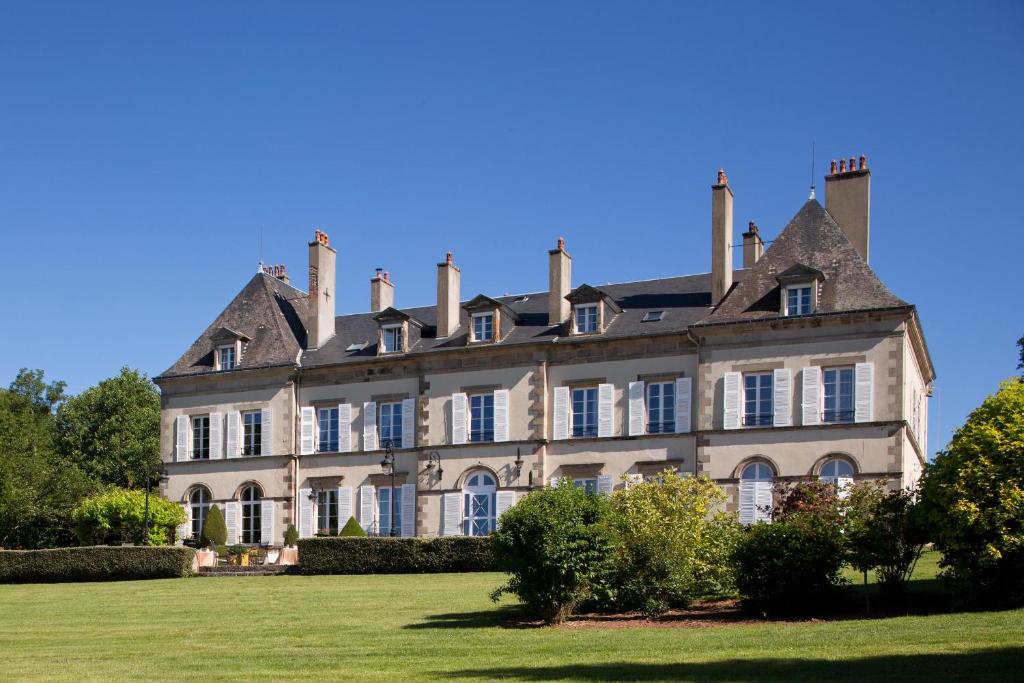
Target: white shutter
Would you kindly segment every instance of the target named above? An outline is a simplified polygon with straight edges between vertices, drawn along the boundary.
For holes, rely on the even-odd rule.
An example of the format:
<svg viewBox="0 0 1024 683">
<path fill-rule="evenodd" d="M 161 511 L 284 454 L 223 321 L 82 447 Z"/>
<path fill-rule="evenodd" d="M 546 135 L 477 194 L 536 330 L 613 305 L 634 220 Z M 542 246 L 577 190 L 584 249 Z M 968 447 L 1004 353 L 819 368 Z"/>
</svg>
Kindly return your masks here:
<svg viewBox="0 0 1024 683">
<path fill-rule="evenodd" d="M 599 494 L 606 495 L 611 495 L 613 488 L 613 479 L 611 475 L 599 475 L 597 478 L 597 489 Z"/>
<path fill-rule="evenodd" d="M 209 415 L 210 458 L 211 459 L 221 459 L 223 456 L 222 439 L 222 413 L 214 412 Z"/>
<path fill-rule="evenodd" d="M 304 455 L 313 454 L 315 447 L 315 409 L 312 407 L 302 407 L 300 410 L 300 454 Z"/>
<path fill-rule="evenodd" d="M 353 491 L 352 487 L 339 487 L 337 492 L 338 514 L 338 527 L 340 531 L 353 516 Z"/>
<path fill-rule="evenodd" d="M 614 384 L 603 383 L 598 385 L 598 437 L 610 437 L 614 435 Z"/>
<path fill-rule="evenodd" d="M 564 440 L 569 438 L 569 429 L 570 391 L 569 387 L 560 386 L 554 388 L 553 401 L 553 440 Z"/>
<path fill-rule="evenodd" d="M 415 447 L 416 399 L 411 398 L 402 400 L 402 440 L 400 448 L 411 448 Z"/>
<path fill-rule="evenodd" d="M 792 422 L 792 414 L 791 397 L 792 393 L 791 378 L 791 370 L 783 368 L 773 370 L 773 426 L 779 427 L 790 426 Z"/>
<path fill-rule="evenodd" d="M 740 415 L 740 397 L 742 381 L 741 373 L 737 372 L 726 372 L 724 376 L 723 424 L 724 429 L 737 429 L 741 426 Z"/>
<path fill-rule="evenodd" d="M 802 425 L 819 425 L 821 420 L 821 403 L 820 399 L 821 387 L 821 369 L 816 366 L 809 366 L 802 369 Z"/>
<path fill-rule="evenodd" d="M 628 389 L 628 432 L 630 436 L 643 435 L 645 432 L 645 382 L 641 381 L 629 382 Z"/>
<path fill-rule="evenodd" d="M 503 513 L 515 505 L 516 501 L 516 491 L 499 491 L 496 492 L 495 503 L 495 512 L 498 528 L 500 528 L 500 518 Z"/>
<path fill-rule="evenodd" d="M 373 532 L 375 511 L 375 487 L 371 485 L 360 486 L 360 500 L 359 521 L 361 526 L 365 532 L 369 533 Z"/>
<path fill-rule="evenodd" d="M 274 454 L 273 441 L 273 412 L 271 407 L 267 406 L 261 410 L 261 446 L 260 455 L 267 456 Z"/>
<path fill-rule="evenodd" d="M 874 364 L 869 362 L 855 364 L 855 422 L 869 422 L 873 420 L 873 384 Z"/>
<path fill-rule="evenodd" d="M 261 501 L 261 535 L 260 539 L 262 545 L 276 545 L 275 532 L 275 521 L 274 516 L 275 508 L 275 504 L 273 500 L 265 499 Z"/>
<path fill-rule="evenodd" d="M 233 545 L 239 543 L 240 521 L 240 503 L 236 501 L 228 501 L 225 506 L 225 518 L 227 530 L 227 545 Z"/>
<path fill-rule="evenodd" d="M 467 395 L 464 393 L 454 393 L 451 398 L 452 426 L 451 444 L 463 444 L 467 443 L 468 426 L 467 413 Z"/>
<path fill-rule="evenodd" d="M 739 520 L 741 524 L 753 524 L 756 520 L 756 499 L 755 486 L 756 482 L 752 480 L 741 480 L 739 486 Z"/>
<path fill-rule="evenodd" d="M 560 484 L 561 478 L 553 476 L 549 478 L 549 486 L 552 488 L 557 488 Z"/>
<path fill-rule="evenodd" d="M 376 402 L 364 402 L 362 412 L 363 450 L 367 451 L 378 450 L 377 418 L 377 406 Z"/>
<path fill-rule="evenodd" d="M 182 507 L 185 513 L 185 521 L 177 527 L 176 534 L 176 541 L 178 545 L 185 540 L 191 537 L 192 533 L 191 528 L 191 506 L 187 503 L 183 503 Z"/>
<path fill-rule="evenodd" d="M 644 480 L 642 474 L 636 473 L 625 474 L 625 487 L 627 489 L 639 484 L 642 484 Z"/>
<path fill-rule="evenodd" d="M 416 484 L 403 484 L 401 487 L 401 524 L 400 535 L 403 537 L 414 537 L 416 534 Z"/>
<path fill-rule="evenodd" d="M 340 453 L 351 452 L 352 448 L 352 410 L 351 404 L 338 404 L 338 448 Z"/>
<path fill-rule="evenodd" d="M 509 408 L 510 394 L 509 390 L 504 389 L 494 390 L 493 396 L 494 414 L 494 442 L 504 442 L 509 440 Z"/>
<path fill-rule="evenodd" d="M 692 378 L 688 377 L 680 377 L 675 379 L 675 417 L 676 433 L 688 433 L 692 430 L 691 419 Z"/>
<path fill-rule="evenodd" d="M 239 411 L 229 411 L 226 417 L 226 454 L 228 458 L 236 458 L 241 456 L 239 433 L 241 417 Z"/>
<path fill-rule="evenodd" d="M 442 499 L 443 511 L 442 509 L 443 520 L 442 535 L 449 536 L 462 535 L 463 531 L 462 526 L 462 506 L 463 502 L 462 493 L 457 492 L 444 494 Z"/>
<path fill-rule="evenodd" d="M 175 445 L 175 457 L 176 461 L 180 462 L 188 460 L 188 453 L 190 425 L 190 421 L 187 415 L 176 416 L 175 423 L 176 436 Z"/>
<path fill-rule="evenodd" d="M 755 521 L 763 521 L 770 522 L 773 503 L 773 485 L 771 481 L 755 481 Z"/>
<path fill-rule="evenodd" d="M 310 498 L 313 489 L 307 488 L 299 489 L 299 525 L 298 529 L 300 538 L 309 538 L 313 536 L 315 532 L 314 523 L 314 511 L 313 502 Z"/>
</svg>

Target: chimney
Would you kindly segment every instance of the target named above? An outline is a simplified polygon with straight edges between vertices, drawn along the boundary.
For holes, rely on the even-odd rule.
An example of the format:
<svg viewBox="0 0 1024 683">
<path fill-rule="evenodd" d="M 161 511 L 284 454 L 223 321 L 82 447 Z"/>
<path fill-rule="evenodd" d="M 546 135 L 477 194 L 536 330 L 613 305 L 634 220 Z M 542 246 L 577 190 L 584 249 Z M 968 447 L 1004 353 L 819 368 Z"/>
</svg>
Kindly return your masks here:
<svg viewBox="0 0 1024 683">
<path fill-rule="evenodd" d="M 560 237 L 557 242 L 557 248 L 549 251 L 549 326 L 564 323 L 569 319 L 571 307 L 569 302 L 564 298 L 571 291 L 572 283 L 571 271 L 572 267 L 572 258 L 565 250 L 565 240 Z"/>
<path fill-rule="evenodd" d="M 733 265 L 732 261 L 733 207 L 733 193 L 729 185 L 726 173 L 720 169 L 717 178 L 717 183 L 712 186 L 712 268 L 711 273 L 712 305 L 718 305 L 732 286 Z"/>
<path fill-rule="evenodd" d="M 309 280 L 308 295 L 312 309 L 307 346 L 311 348 L 321 348 L 335 333 L 335 317 L 336 251 L 329 246 L 328 234 L 316 229 L 314 241 L 309 243 Z"/>
<path fill-rule="evenodd" d="M 746 269 L 753 267 L 763 254 L 764 248 L 764 243 L 759 233 L 759 229 L 753 221 L 748 222 L 748 231 L 743 234 L 743 268 Z"/>
<path fill-rule="evenodd" d="M 437 264 L 437 337 L 441 338 L 450 336 L 458 329 L 460 320 L 460 298 L 461 272 L 459 268 L 454 265 L 452 253 L 448 251 L 445 261 Z"/>
<path fill-rule="evenodd" d="M 836 160 L 831 162 L 830 174 L 826 178 L 826 209 L 836 221 L 861 256 L 867 262 L 869 258 L 870 173 L 865 156 L 861 155 L 858 160 L 850 157 L 848 169 L 846 160 L 839 160 L 838 170 Z"/>
<path fill-rule="evenodd" d="M 262 266 L 262 271 L 266 274 L 280 280 L 286 284 L 290 285 L 290 279 L 286 271 L 285 264 L 278 265 Z"/>
<path fill-rule="evenodd" d="M 383 271 L 381 268 L 377 268 L 374 276 L 370 281 L 371 286 L 370 291 L 370 311 L 376 313 L 394 305 L 394 286 L 390 281 L 388 273 Z"/>
</svg>

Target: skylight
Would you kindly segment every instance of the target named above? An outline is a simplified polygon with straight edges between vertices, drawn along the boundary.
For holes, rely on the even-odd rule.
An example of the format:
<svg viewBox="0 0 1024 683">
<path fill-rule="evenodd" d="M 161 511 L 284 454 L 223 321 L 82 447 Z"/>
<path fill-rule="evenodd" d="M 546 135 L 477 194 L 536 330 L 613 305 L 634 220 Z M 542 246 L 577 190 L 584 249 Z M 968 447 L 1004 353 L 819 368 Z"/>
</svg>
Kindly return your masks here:
<svg viewBox="0 0 1024 683">
<path fill-rule="evenodd" d="M 663 317 L 664 311 L 660 310 L 655 311 L 650 311 L 646 312 L 642 318 L 642 322 L 652 322 L 661 321 Z"/>
<path fill-rule="evenodd" d="M 347 352 L 359 351 L 364 349 L 368 346 L 368 342 L 362 342 L 360 343 L 353 343 L 349 345 L 346 349 Z"/>
</svg>

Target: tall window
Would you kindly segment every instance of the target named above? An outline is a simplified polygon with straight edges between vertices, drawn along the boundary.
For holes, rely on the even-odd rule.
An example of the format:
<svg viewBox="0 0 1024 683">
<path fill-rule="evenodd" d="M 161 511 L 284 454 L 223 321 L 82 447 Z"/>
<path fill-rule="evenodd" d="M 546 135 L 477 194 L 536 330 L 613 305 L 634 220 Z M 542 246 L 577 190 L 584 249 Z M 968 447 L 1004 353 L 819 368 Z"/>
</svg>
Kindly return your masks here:
<svg viewBox="0 0 1024 683">
<path fill-rule="evenodd" d="M 317 533 L 324 534 L 337 534 L 339 530 L 338 507 L 338 493 L 337 488 L 317 491 Z"/>
<path fill-rule="evenodd" d="M 241 498 L 242 518 L 242 532 L 241 543 L 246 544 L 256 545 L 261 543 L 261 519 L 262 491 L 256 486 L 248 486 L 243 490 Z"/>
<path fill-rule="evenodd" d="M 403 436 L 402 431 L 402 402 L 394 402 L 392 403 L 382 403 L 379 407 L 379 437 L 382 445 L 385 440 L 391 440 L 393 448 L 401 448 Z"/>
<path fill-rule="evenodd" d="M 572 436 L 577 437 L 597 436 L 597 399 L 598 391 L 596 387 L 589 388 L 572 389 Z"/>
<path fill-rule="evenodd" d="M 470 395 L 470 441 L 475 442 L 494 441 L 494 402 L 493 393 Z"/>
<path fill-rule="evenodd" d="M 852 465 L 844 459 L 834 458 L 826 462 L 822 467 L 819 474 L 819 480 L 824 483 L 828 483 L 838 485 L 842 485 L 845 480 L 852 480 L 854 473 Z"/>
<path fill-rule="evenodd" d="M 191 509 L 191 537 L 197 540 L 200 538 L 207 516 L 211 503 L 211 496 L 207 489 L 201 487 L 194 490 L 189 497 L 189 502 Z"/>
<path fill-rule="evenodd" d="M 852 422 L 855 416 L 854 403 L 854 369 L 849 367 L 825 369 L 823 373 L 824 404 L 823 421 L 833 423 Z"/>
<path fill-rule="evenodd" d="M 773 424 L 773 373 L 751 373 L 744 375 L 744 426 L 769 426 Z"/>
<path fill-rule="evenodd" d="M 210 423 L 208 415 L 202 415 L 191 417 L 192 439 L 192 459 L 210 459 Z"/>
<path fill-rule="evenodd" d="M 647 401 L 648 433 L 675 433 L 675 382 L 658 382 L 647 384 Z"/>
<path fill-rule="evenodd" d="M 803 315 L 812 313 L 812 290 L 811 286 L 795 286 L 786 288 L 786 315 Z"/>
<path fill-rule="evenodd" d="M 485 536 L 493 532 L 495 528 L 496 482 L 490 474 L 483 472 L 472 473 L 468 478 L 463 488 L 464 500 L 464 534 L 468 536 Z"/>
<path fill-rule="evenodd" d="M 401 535 L 401 527 L 402 519 L 401 515 L 402 491 L 400 487 L 396 487 L 392 489 L 389 487 L 378 487 L 377 492 L 378 505 L 379 535 L 383 536 L 387 536 L 391 534 L 392 527 L 391 518 L 391 497 L 393 492 L 394 498 L 394 531 L 396 536 Z"/>
<path fill-rule="evenodd" d="M 383 328 L 383 340 L 385 352 L 400 352 L 403 348 L 402 325 L 391 325 Z"/>
<path fill-rule="evenodd" d="M 262 423 L 262 411 L 255 411 L 242 412 L 243 429 L 242 456 L 261 455 Z"/>
<path fill-rule="evenodd" d="M 740 478 L 740 524 L 751 524 L 761 521 L 771 522 L 773 475 L 771 467 L 761 462 L 756 462 L 743 467 Z"/>
<path fill-rule="evenodd" d="M 591 304 L 587 305 L 579 305 L 575 307 L 575 328 L 577 333 L 589 333 L 596 332 L 598 328 L 598 308 L 596 304 Z"/>
<path fill-rule="evenodd" d="M 473 315 L 472 319 L 473 341 L 479 342 L 492 340 L 494 335 L 494 331 L 493 327 L 494 317 L 493 313 L 478 313 Z"/>
<path fill-rule="evenodd" d="M 232 370 L 235 366 L 235 348 L 234 344 L 229 346 L 222 346 L 218 348 L 218 366 L 220 370 Z"/>
<path fill-rule="evenodd" d="M 339 421 L 338 408 L 333 407 L 331 408 L 322 408 L 318 410 L 318 423 L 319 433 L 318 452 L 337 452 L 339 447 Z"/>
</svg>

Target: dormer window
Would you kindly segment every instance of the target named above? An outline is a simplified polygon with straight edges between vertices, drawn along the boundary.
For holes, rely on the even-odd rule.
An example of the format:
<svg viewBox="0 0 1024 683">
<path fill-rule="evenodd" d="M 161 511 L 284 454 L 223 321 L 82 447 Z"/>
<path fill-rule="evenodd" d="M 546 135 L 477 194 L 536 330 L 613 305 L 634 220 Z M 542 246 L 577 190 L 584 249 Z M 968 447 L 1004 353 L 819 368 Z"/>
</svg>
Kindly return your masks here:
<svg viewBox="0 0 1024 683">
<path fill-rule="evenodd" d="M 824 283 L 824 275 L 820 270 L 798 263 L 792 266 L 777 276 L 780 287 L 781 300 L 780 305 L 780 314 L 784 316 L 793 316 L 810 315 L 817 309 L 819 289 Z"/>
<path fill-rule="evenodd" d="M 250 339 L 244 334 L 222 326 L 216 330 L 211 337 L 213 343 L 212 358 L 213 371 L 226 371 L 234 369 L 240 365 L 242 355 Z"/>
<path fill-rule="evenodd" d="M 236 364 L 236 349 L 235 345 L 226 345 L 224 346 L 220 346 L 217 350 L 218 369 L 223 371 L 233 369 Z"/>
<path fill-rule="evenodd" d="M 392 307 L 390 307 L 374 316 L 374 320 L 380 325 L 377 340 L 377 354 L 387 354 L 406 353 L 419 342 L 423 323 L 403 312 Z"/>
<path fill-rule="evenodd" d="M 382 327 L 383 352 L 388 353 L 402 352 L 403 348 L 403 324 L 393 324 Z"/>
<path fill-rule="evenodd" d="M 509 306 L 495 299 L 481 293 L 462 306 L 468 315 L 469 328 L 466 341 L 469 345 L 498 343 L 512 330 L 520 318 Z"/>
<path fill-rule="evenodd" d="M 785 287 L 785 315 L 789 316 L 798 315 L 806 315 L 813 312 L 813 286 L 810 284 L 799 284 Z"/>
<path fill-rule="evenodd" d="M 600 334 L 607 331 L 615 318 L 622 310 L 612 297 L 602 290 L 589 285 L 583 284 L 565 296 L 572 306 L 571 333 L 577 335 Z"/>
<path fill-rule="evenodd" d="M 583 334 L 594 333 L 598 331 L 598 304 L 587 304 L 585 305 L 577 305 L 574 312 L 575 330 L 576 334 Z"/>
<path fill-rule="evenodd" d="M 493 312 L 487 312 L 483 313 L 474 313 L 472 317 L 472 340 L 475 342 L 481 342 L 492 341 L 494 337 L 494 316 Z"/>
</svg>

